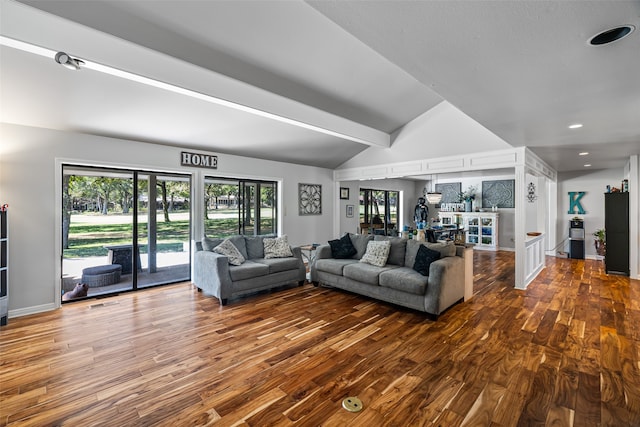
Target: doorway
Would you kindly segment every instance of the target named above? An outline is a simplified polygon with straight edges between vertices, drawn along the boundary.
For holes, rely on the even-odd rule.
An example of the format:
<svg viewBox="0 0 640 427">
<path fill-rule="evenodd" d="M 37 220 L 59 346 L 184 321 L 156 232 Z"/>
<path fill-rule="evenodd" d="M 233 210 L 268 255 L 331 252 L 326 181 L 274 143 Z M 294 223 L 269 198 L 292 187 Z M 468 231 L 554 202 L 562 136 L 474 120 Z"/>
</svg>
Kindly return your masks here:
<svg viewBox="0 0 640 427">
<path fill-rule="evenodd" d="M 68 165 L 63 165 L 62 172 L 62 296 L 63 302 L 89 297 L 102 296 L 154 286 L 190 280 L 191 179 L 189 175 Z"/>
</svg>

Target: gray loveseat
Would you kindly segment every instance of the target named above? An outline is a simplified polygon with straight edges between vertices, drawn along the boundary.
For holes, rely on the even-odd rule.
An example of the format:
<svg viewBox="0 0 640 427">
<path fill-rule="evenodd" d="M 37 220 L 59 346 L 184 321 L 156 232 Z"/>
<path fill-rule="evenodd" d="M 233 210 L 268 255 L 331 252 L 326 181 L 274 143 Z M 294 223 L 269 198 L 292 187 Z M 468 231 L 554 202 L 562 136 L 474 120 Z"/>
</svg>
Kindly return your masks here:
<svg viewBox="0 0 640 427">
<path fill-rule="evenodd" d="M 342 289 L 413 309 L 428 313 L 435 318 L 452 305 L 464 299 L 465 293 L 470 298 L 472 289 L 472 268 L 472 249 L 447 243 L 429 243 L 394 237 L 348 234 L 356 253 L 347 258 L 333 258 L 331 245 L 323 245 L 317 248 L 315 258 L 311 266 L 311 280 L 316 287 L 320 284 Z M 377 241 L 390 240 L 391 244 L 389 254 L 385 265 L 380 267 L 360 261 L 365 253 L 368 243 L 373 240 Z M 428 268 L 428 277 L 413 269 L 419 247 L 422 245 L 440 253 L 440 258 L 432 262 Z"/>
<path fill-rule="evenodd" d="M 203 291 L 218 298 L 222 305 L 226 305 L 229 298 L 248 294 L 296 282 L 300 285 L 305 284 L 306 270 L 300 248 L 288 246 L 293 256 L 272 258 L 265 258 L 264 239 L 274 236 L 244 236 L 238 235 L 228 238 L 242 255 L 245 260 L 239 265 L 230 265 L 230 258 L 214 251 L 223 241 L 223 239 L 213 239 L 205 237 L 202 242 L 197 242 L 194 260 L 194 275 L 193 282 L 199 291 Z"/>
</svg>

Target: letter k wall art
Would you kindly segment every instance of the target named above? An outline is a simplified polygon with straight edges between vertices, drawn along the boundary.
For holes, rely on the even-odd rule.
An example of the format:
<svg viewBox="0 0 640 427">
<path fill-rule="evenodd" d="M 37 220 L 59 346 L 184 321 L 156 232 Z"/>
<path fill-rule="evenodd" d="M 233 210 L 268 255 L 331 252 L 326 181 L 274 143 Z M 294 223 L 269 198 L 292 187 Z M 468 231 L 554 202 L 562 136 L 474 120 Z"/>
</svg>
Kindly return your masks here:
<svg viewBox="0 0 640 427">
<path fill-rule="evenodd" d="M 569 198 L 569 207 L 568 214 L 577 214 L 584 215 L 586 212 L 583 207 L 581 203 L 581 198 L 587 193 L 583 191 L 578 192 L 568 192 Z"/>
</svg>

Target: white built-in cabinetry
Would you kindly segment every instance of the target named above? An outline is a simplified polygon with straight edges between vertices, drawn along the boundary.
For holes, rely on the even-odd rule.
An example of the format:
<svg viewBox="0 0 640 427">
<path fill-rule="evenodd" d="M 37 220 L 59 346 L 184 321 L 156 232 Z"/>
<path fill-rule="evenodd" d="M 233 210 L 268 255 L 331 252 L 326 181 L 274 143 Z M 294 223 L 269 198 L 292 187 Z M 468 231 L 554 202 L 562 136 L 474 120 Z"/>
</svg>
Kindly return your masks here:
<svg viewBox="0 0 640 427">
<path fill-rule="evenodd" d="M 499 246 L 498 233 L 498 229 L 499 213 L 495 212 L 439 212 L 440 221 L 442 225 L 457 224 L 464 228 L 466 244 L 473 244 L 475 249 L 493 250 L 497 250 Z"/>
</svg>

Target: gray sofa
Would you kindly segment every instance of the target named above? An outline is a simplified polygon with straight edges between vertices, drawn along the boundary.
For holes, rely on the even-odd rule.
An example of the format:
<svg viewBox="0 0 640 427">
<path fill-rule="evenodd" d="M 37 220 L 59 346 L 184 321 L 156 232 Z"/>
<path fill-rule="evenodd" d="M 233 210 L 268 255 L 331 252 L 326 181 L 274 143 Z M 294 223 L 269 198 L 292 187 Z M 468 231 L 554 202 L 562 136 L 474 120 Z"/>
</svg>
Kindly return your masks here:
<svg viewBox="0 0 640 427">
<path fill-rule="evenodd" d="M 348 234 L 356 253 L 350 257 L 339 259 L 332 257 L 332 248 L 328 245 L 323 245 L 317 248 L 315 258 L 311 266 L 311 280 L 315 286 L 323 285 L 342 289 L 427 313 L 435 318 L 448 308 L 472 294 L 472 270 L 473 266 L 472 261 L 472 249 L 447 243 L 429 243 L 394 237 Z M 360 262 L 367 249 L 367 243 L 372 240 L 391 240 L 391 246 L 386 263 L 383 267 Z M 413 269 L 420 244 L 439 252 L 441 258 L 432 262 L 428 268 L 428 277 Z"/>
<path fill-rule="evenodd" d="M 222 243 L 224 239 L 213 239 L 205 237 L 202 242 L 196 242 L 196 252 L 194 256 L 194 273 L 193 282 L 198 289 L 214 296 L 219 299 L 222 305 L 226 305 L 229 299 L 235 297 L 277 287 L 294 282 L 300 285 L 304 284 L 306 279 L 306 269 L 299 247 L 289 247 L 293 256 L 277 258 L 266 258 L 263 244 L 265 236 L 244 236 L 238 235 L 228 238 L 243 256 L 245 260 L 241 265 L 231 265 L 227 256 L 214 252 L 214 248 Z"/>
</svg>

